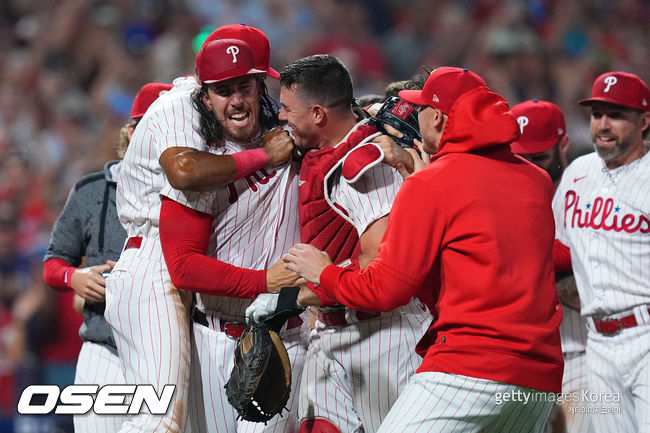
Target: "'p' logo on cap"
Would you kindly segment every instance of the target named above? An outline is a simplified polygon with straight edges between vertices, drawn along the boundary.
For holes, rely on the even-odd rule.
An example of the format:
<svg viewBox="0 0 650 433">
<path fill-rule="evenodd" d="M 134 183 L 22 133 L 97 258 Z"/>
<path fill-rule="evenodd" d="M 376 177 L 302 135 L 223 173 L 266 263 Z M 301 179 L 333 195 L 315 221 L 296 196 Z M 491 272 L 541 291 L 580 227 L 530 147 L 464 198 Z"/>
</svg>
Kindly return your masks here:
<svg viewBox="0 0 650 433">
<path fill-rule="evenodd" d="M 233 44 L 226 49 L 226 52 L 232 55 L 233 57 L 233 58 L 232 62 L 235 63 L 237 62 L 237 55 L 239 52 L 239 48 Z"/>
<path fill-rule="evenodd" d="M 528 125 L 529 121 L 528 117 L 524 116 L 520 116 L 516 118 L 520 128 L 520 133 L 523 134 L 524 130 L 524 128 Z"/>
<path fill-rule="evenodd" d="M 610 87 L 617 83 L 618 79 L 614 76 L 608 76 L 604 78 L 604 82 L 606 85 L 606 86 L 604 90 L 605 93 L 609 92 Z"/>
</svg>

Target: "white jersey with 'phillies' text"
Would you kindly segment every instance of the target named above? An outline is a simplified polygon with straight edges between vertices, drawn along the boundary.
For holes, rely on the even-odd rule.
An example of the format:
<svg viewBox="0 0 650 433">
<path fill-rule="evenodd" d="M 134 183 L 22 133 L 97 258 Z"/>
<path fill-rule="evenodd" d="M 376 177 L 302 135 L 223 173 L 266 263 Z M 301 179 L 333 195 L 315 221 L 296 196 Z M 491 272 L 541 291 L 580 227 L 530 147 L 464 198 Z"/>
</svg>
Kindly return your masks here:
<svg viewBox="0 0 650 433">
<path fill-rule="evenodd" d="M 288 162 L 278 167 L 261 169 L 211 193 L 198 194 L 175 190 L 168 184 L 162 190 L 162 194 L 190 208 L 213 215 L 213 226 L 208 253 L 212 257 L 235 266 L 257 270 L 266 269 L 278 260 L 294 244 L 300 241 L 298 218 L 297 197 L 299 166 L 298 162 Z M 197 305 L 205 312 L 219 312 L 243 319 L 245 315 L 245 310 L 253 300 L 210 296 L 197 293 Z M 262 144 L 258 141 L 246 146 L 230 142 L 216 149 L 210 148 L 211 152 L 219 154 L 230 154 L 258 147 Z"/>
<path fill-rule="evenodd" d="M 650 158 L 649 154 L 631 163 L 613 170 L 606 169 L 602 160 L 595 152 L 576 159 L 565 171 L 552 204 L 556 215 L 557 238 L 571 249 L 572 263 L 581 302 L 581 315 L 586 316 L 605 316 L 628 311 L 639 305 L 650 304 L 650 292 L 647 285 L 650 280 L 650 268 L 648 260 L 650 256 L 650 169 Z"/>
<path fill-rule="evenodd" d="M 167 179 L 159 162 L 160 155 L 169 147 L 182 146 L 206 151 L 205 141 L 199 134 L 199 115 L 193 107 L 190 94 L 199 86 L 194 77 L 181 77 L 173 81 L 174 87 L 168 92 L 160 96 L 149 108 L 139 123 L 126 152 L 118 180 L 116 201 L 120 221 L 125 228 L 128 236 L 158 237 L 158 226 L 161 203 L 159 194 Z M 196 196 L 205 195 L 197 192 Z"/>
</svg>

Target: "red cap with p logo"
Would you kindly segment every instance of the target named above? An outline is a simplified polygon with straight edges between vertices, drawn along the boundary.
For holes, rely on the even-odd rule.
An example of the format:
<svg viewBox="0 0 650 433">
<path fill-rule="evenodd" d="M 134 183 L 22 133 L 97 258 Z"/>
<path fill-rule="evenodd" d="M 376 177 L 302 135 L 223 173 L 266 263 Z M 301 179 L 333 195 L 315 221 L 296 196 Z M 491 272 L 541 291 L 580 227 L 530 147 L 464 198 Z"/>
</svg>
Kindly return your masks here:
<svg viewBox="0 0 650 433">
<path fill-rule="evenodd" d="M 592 94 L 591 98 L 580 100 L 578 103 L 582 105 L 590 105 L 594 102 L 603 102 L 636 109 L 646 112 L 650 110 L 650 92 L 646 83 L 634 74 L 618 71 L 613 71 L 602 74 L 596 78 L 592 88 Z"/>
<path fill-rule="evenodd" d="M 252 52 L 249 45 L 245 41 L 234 39 L 218 39 L 203 45 L 196 57 L 196 68 L 199 81 L 208 84 L 214 83 L 242 76 L 261 73 L 266 71 L 255 68 Z"/>
</svg>

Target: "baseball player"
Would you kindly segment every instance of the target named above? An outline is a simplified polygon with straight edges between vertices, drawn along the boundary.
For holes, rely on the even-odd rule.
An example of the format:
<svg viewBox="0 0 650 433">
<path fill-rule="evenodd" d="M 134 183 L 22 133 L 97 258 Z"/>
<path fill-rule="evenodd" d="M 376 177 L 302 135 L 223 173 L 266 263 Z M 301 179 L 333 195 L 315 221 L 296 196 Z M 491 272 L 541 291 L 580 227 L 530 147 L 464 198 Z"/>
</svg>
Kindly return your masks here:
<svg viewBox="0 0 650 433">
<path fill-rule="evenodd" d="M 594 81 L 591 98 L 579 101 L 591 110 L 591 133 L 596 152 L 578 158 L 571 163 L 564 173 L 553 202 L 553 207 L 557 223 L 557 238 L 570 249 L 572 265 L 580 298 L 581 314 L 587 321 L 586 365 L 589 393 L 587 398 L 594 432 L 637 432 L 650 430 L 650 314 L 650 294 L 648 290 L 650 245 L 650 157 L 644 141 L 650 128 L 650 94 L 647 84 L 634 74 L 615 71 L 602 74 Z"/>
<path fill-rule="evenodd" d="M 362 271 L 332 266 L 327 254 L 305 244 L 295 245 L 284 258 L 289 268 L 330 293 L 342 304 L 364 310 L 390 311 L 409 302 L 414 295 L 425 289 L 434 298 L 435 318 L 420 345 L 425 358 L 380 426 L 378 432 L 475 432 L 541 432 L 553 404 L 553 394 L 561 390 L 562 362 L 559 333 L 561 310 L 555 290 L 552 257 L 553 238 L 552 186 L 545 172 L 511 153 L 509 145 L 520 133 L 505 100 L 488 89 L 482 78 L 464 68 L 440 67 L 431 73 L 422 90 L 401 90 L 399 97 L 420 107 L 419 120 L 425 152 L 435 155 L 428 166 L 406 179 L 396 196 L 381 247 L 373 261 Z M 530 231 L 531 220 L 538 225 Z"/>
<path fill-rule="evenodd" d="M 113 335 L 104 318 L 105 280 L 103 273 L 111 270 L 121 251 L 127 234 L 119 223 L 115 203 L 116 176 L 122 166 L 121 161 L 109 161 L 103 171 L 89 174 L 77 183 L 71 191 L 61 214 L 54 225 L 48 249 L 44 258 L 44 281 L 55 289 L 66 291 L 73 289 L 83 302 L 83 313 L 84 321 L 79 332 L 83 342 L 76 367 L 75 384 L 103 385 L 108 384 L 125 384 Z M 173 86 L 163 83 L 148 83 L 140 89 L 133 103 L 130 122 L 122 129 L 118 156 L 122 157 L 139 121 L 153 101 L 163 92 L 167 91 Z M 117 431 L 126 417 L 122 415 L 97 415 L 91 410 L 87 414 L 73 416 L 75 431 L 108 433 Z M 85 255 L 86 268 L 77 269 Z"/>
<path fill-rule="evenodd" d="M 353 88 L 348 70 L 336 57 L 329 55 L 316 55 L 301 59 L 287 66 L 281 74 L 281 103 L 280 120 L 286 120 L 291 129 L 296 146 L 310 149 L 303 158 L 300 176 L 299 196 L 301 239 L 328 251 L 336 262 L 351 261 L 355 267 L 364 266 L 373 259 L 384 231 L 394 197 L 402 182 L 402 177 L 393 166 L 381 163 L 384 153 L 373 142 L 378 140 L 379 133 L 365 121 L 358 122 L 351 108 Z M 408 304 L 385 313 L 380 313 L 371 308 L 358 311 L 340 306 L 313 310 L 317 313 L 316 331 L 312 338 L 301 382 L 299 413 L 301 421 L 300 432 L 375 432 L 414 372 L 418 362 L 414 347 L 431 322 L 431 317 L 424 305 L 414 297 Z M 374 163 L 359 166 L 359 162 L 369 160 Z M 370 153 L 374 158 L 365 158 Z"/>
<path fill-rule="evenodd" d="M 160 238 L 172 281 L 176 287 L 198 292 L 193 318 L 193 330 L 195 357 L 192 361 L 200 367 L 201 385 L 195 388 L 204 402 L 207 432 L 295 432 L 297 428 L 297 398 L 291 397 L 288 404 L 289 415 L 275 417 L 266 425 L 237 420 L 237 414 L 227 400 L 224 387 L 232 369 L 237 340 L 245 328 L 245 310 L 257 294 L 295 283 L 296 275 L 285 270 L 281 263 L 274 268 L 289 277 L 285 280 L 274 283 L 273 270 L 265 272 L 299 237 L 297 204 L 299 163 L 290 161 L 278 166 L 262 168 L 249 175 L 235 178 L 234 182 L 209 194 L 198 195 L 173 189 L 167 184 L 160 193 L 165 196 L 162 204 L 160 222 Z M 214 40 L 204 45 L 197 57 L 197 72 L 201 88 L 194 96 L 195 105 L 205 104 L 210 114 L 201 113 L 201 122 L 221 125 L 223 140 L 209 150 L 224 155 L 261 147 L 264 130 L 257 113 L 276 114 L 272 105 L 263 105 L 260 95 L 266 92 L 264 81 L 254 67 L 248 44 L 241 40 L 224 38 Z M 306 350 L 305 339 L 301 337 L 302 319 L 298 317 L 289 320 L 281 335 L 290 356 L 295 395 Z M 280 135 L 291 144 L 291 137 L 281 128 L 266 135 Z M 223 113 L 228 113 L 235 121 L 224 119 Z"/>
<path fill-rule="evenodd" d="M 199 114 L 192 101 L 192 93 L 200 86 L 194 77 L 181 77 L 173 81 L 174 87 L 153 104 L 142 119 L 123 161 L 124 166 L 119 175 L 116 199 L 119 218 L 128 233 L 124 249 L 107 282 L 105 316 L 114 333 L 127 383 L 152 383 L 159 394 L 165 384 L 175 384 L 175 391 L 168 413 L 160 416 L 142 412 L 123 424 L 121 432 L 136 430 L 149 432 L 168 431 L 184 431 L 190 426 L 186 422 L 188 411 L 202 408 L 201 401 L 188 405 L 191 351 L 189 326 L 191 294 L 177 289 L 172 285 L 163 256 L 159 237 L 160 191 L 167 183 L 176 188 L 193 191 L 197 200 L 212 193 L 205 192 L 232 182 L 236 176 L 246 176 L 268 165 L 275 165 L 290 158 L 292 147 L 283 140 L 270 140 L 262 147 L 243 151 L 233 155 L 219 155 L 207 151 L 207 144 L 201 132 L 206 126 L 201 124 Z M 224 113 L 229 123 L 245 123 L 258 113 Z M 233 51 L 230 58 L 236 58 L 239 53 Z M 191 419 L 200 419 L 202 415 L 198 413 Z M 255 68 L 262 74 L 269 70 Z"/>
<path fill-rule="evenodd" d="M 535 99 L 512 106 L 512 112 L 519 124 L 521 135 L 519 139 L 511 144 L 511 150 L 547 171 L 556 187 L 559 183 L 563 172 L 568 165 L 566 156 L 569 144 L 564 117 L 560 108 L 553 103 Z M 564 362 L 565 362 L 562 389 L 563 395 L 582 395 L 583 391 L 588 389 L 586 380 L 585 352 L 587 333 L 585 319 L 580 317 L 575 279 L 571 274 L 570 264 L 563 266 L 561 261 L 556 260 L 556 282 L 559 299 L 564 305 L 562 322 L 560 326 L 560 332 Z M 569 433 L 586 433 L 592 431 L 584 399 L 571 399 L 555 406 L 549 421 L 554 425 L 554 431 L 565 431 Z M 556 225 L 562 223 L 556 220 Z"/>
</svg>

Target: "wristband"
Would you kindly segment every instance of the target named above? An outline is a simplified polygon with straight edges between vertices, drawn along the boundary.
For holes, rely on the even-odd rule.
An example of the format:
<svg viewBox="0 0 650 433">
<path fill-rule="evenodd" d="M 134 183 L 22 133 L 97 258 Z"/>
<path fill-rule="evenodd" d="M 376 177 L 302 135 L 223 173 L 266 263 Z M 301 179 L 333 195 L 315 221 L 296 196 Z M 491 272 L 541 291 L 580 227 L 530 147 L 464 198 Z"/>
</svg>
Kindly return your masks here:
<svg viewBox="0 0 650 433">
<path fill-rule="evenodd" d="M 235 163 L 236 168 L 234 180 L 237 180 L 256 171 L 269 165 L 270 160 L 263 148 L 257 148 L 236 153 L 231 155 Z"/>
</svg>

